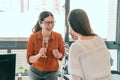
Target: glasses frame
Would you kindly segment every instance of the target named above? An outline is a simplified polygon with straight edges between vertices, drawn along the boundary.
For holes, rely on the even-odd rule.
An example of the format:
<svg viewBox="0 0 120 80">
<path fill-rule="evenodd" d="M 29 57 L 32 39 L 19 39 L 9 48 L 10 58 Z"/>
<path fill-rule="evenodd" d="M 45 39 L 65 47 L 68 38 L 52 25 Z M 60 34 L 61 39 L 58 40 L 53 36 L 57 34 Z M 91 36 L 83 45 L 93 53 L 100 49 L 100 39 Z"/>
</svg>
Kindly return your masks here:
<svg viewBox="0 0 120 80">
<path fill-rule="evenodd" d="M 43 21 L 44 24 L 49 26 L 50 24 L 54 25 L 56 21 Z"/>
</svg>

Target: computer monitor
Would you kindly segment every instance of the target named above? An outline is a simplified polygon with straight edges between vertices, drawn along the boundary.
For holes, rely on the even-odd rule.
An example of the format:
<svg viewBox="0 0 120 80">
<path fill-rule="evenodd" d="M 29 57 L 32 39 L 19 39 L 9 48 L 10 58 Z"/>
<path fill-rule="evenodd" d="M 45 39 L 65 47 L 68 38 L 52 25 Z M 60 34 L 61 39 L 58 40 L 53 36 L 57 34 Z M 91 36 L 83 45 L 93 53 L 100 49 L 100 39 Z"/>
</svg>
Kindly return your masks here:
<svg viewBox="0 0 120 80">
<path fill-rule="evenodd" d="M 15 80 L 15 72 L 16 58 L 16 54 L 0 54 L 0 80 Z"/>
</svg>

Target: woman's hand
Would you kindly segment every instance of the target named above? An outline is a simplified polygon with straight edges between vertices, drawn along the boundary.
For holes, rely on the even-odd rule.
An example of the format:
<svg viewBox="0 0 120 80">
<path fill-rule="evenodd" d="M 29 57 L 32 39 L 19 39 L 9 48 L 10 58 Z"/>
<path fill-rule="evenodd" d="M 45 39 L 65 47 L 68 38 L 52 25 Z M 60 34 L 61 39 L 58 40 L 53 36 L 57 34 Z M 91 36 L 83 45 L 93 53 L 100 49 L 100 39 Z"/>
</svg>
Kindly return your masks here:
<svg viewBox="0 0 120 80">
<path fill-rule="evenodd" d="M 46 53 L 45 55 L 47 48 L 41 48 L 39 51 L 39 53 L 35 55 L 29 57 L 29 62 L 32 63 L 36 62 L 40 57 L 45 58 L 47 58 Z"/>
<path fill-rule="evenodd" d="M 46 53 L 47 48 L 41 48 L 39 51 L 39 53 L 40 57 L 47 58 Z"/>
<path fill-rule="evenodd" d="M 54 52 L 53 53 L 54 57 L 59 58 L 61 58 L 63 55 L 60 53 L 59 52 L 57 49 L 52 51 Z"/>
</svg>

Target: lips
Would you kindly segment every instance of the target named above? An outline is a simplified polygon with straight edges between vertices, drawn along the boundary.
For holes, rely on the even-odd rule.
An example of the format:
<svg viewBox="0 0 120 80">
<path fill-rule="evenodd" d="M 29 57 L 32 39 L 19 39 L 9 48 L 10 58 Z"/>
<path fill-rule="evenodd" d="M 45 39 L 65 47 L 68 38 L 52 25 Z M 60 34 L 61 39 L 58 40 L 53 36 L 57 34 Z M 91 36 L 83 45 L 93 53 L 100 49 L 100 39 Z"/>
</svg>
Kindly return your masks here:
<svg viewBox="0 0 120 80">
<path fill-rule="evenodd" d="M 47 28 L 48 31 L 51 31 L 53 29 L 51 28 Z"/>
</svg>

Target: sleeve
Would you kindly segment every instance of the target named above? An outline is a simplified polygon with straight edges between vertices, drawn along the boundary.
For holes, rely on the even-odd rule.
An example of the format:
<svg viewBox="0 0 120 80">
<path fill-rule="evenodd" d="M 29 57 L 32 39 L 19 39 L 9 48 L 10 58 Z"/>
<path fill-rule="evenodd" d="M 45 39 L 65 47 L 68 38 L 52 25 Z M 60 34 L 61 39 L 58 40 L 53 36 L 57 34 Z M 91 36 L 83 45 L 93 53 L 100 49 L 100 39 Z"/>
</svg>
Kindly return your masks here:
<svg viewBox="0 0 120 80">
<path fill-rule="evenodd" d="M 33 45 L 34 47 L 33 43 L 33 39 L 32 35 L 31 35 L 28 40 L 27 47 L 27 57 L 26 55 L 27 59 L 27 61 L 31 66 L 31 63 L 29 62 L 29 58 L 32 54 L 33 56 Z"/>
<path fill-rule="evenodd" d="M 101 41 L 103 45 L 104 46 L 106 51 L 107 51 L 108 54 L 106 54 L 110 57 L 108 57 L 110 61 L 111 66 L 112 64 L 112 57 L 108 49 L 106 43 L 105 45 L 105 41 L 101 38 Z"/>
<path fill-rule="evenodd" d="M 58 42 L 59 48 L 58 48 L 60 53 L 64 54 L 63 55 L 63 57 L 58 60 L 62 60 L 64 56 L 65 52 L 64 42 L 62 36 L 63 35 L 60 35 L 58 40 L 60 41 Z"/>
<path fill-rule="evenodd" d="M 80 51 L 80 47 L 75 45 L 71 45 L 69 53 L 68 67 L 69 74 L 70 73 L 72 75 L 78 76 L 83 79 L 84 77 L 83 76 L 83 72 L 82 68 L 81 63 L 79 60 Z"/>
</svg>

